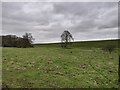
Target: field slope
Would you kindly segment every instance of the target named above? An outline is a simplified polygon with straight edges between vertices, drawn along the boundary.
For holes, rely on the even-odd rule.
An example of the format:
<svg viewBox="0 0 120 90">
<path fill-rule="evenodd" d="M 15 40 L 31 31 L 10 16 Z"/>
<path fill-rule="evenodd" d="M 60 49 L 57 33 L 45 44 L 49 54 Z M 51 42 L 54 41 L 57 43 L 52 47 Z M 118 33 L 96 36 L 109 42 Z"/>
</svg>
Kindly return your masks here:
<svg viewBox="0 0 120 90">
<path fill-rule="evenodd" d="M 60 47 L 56 47 L 54 46 L 52 47 L 48 45 L 44 46 L 43 46 L 38 45 L 33 48 L 3 48 L 2 62 L 3 74 L 2 79 L 3 77 L 3 83 L 7 85 L 8 87 L 13 88 L 22 88 L 26 87 L 37 88 L 65 88 L 69 87 L 80 88 L 117 88 L 118 74 L 118 50 L 116 50 L 110 54 L 106 52 L 104 52 L 99 48 L 94 47 L 90 48 L 73 47 L 70 49 L 64 49 Z"/>
</svg>

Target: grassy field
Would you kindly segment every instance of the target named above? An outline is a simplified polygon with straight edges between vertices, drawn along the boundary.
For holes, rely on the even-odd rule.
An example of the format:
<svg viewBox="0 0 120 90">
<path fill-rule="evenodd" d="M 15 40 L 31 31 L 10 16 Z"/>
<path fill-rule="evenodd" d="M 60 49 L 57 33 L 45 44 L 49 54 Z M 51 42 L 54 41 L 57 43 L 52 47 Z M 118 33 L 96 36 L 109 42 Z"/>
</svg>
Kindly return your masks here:
<svg viewBox="0 0 120 90">
<path fill-rule="evenodd" d="M 115 39 L 113 40 L 106 40 L 92 41 L 86 41 L 76 42 L 72 42 L 71 45 L 73 47 L 77 47 L 80 48 L 78 47 L 89 48 L 101 48 L 109 45 L 113 45 L 114 47 L 118 47 L 119 45 L 117 44 L 120 44 L 120 39 Z M 35 47 L 59 47 L 62 45 L 59 43 L 51 43 L 47 44 L 34 44 Z"/>
<path fill-rule="evenodd" d="M 80 88 L 117 88 L 118 74 L 118 50 L 116 50 L 110 55 L 109 53 L 103 52 L 100 48 L 96 48 L 92 47 L 93 48 L 76 47 L 69 49 L 63 49 L 60 47 L 51 47 L 47 46 L 41 47 L 37 45 L 36 47 L 32 48 L 3 48 L 2 63 L 3 77 L 2 75 L 3 81 L 3 83 L 7 85 L 8 87 L 13 88 L 29 87 L 36 88 L 60 88 L 64 87 L 65 88 L 69 87 Z"/>
</svg>

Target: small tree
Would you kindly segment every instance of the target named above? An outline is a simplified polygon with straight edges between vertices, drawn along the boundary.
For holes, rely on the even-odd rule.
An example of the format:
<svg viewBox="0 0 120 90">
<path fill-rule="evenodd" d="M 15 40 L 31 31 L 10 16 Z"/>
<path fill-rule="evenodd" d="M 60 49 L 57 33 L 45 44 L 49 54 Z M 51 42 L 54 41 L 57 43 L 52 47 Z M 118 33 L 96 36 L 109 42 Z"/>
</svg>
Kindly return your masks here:
<svg viewBox="0 0 120 90">
<path fill-rule="evenodd" d="M 31 47 L 32 45 L 32 41 L 33 43 L 34 38 L 33 38 L 31 33 L 25 33 L 25 35 L 23 35 L 23 39 L 21 39 L 21 43 L 22 42 L 24 47 Z"/>
<path fill-rule="evenodd" d="M 27 40 L 31 43 L 33 42 L 34 38 L 33 38 L 31 33 L 25 33 L 25 35 L 23 35 L 23 38 Z"/>
<path fill-rule="evenodd" d="M 69 42 L 71 42 L 71 40 L 74 40 L 71 33 L 70 32 L 66 30 L 66 31 L 63 32 L 61 36 L 61 43 L 62 45 L 60 46 L 67 48 Z"/>
<path fill-rule="evenodd" d="M 103 51 L 108 52 L 111 54 L 114 50 L 115 46 L 111 45 L 107 45 L 106 47 L 102 48 Z"/>
</svg>

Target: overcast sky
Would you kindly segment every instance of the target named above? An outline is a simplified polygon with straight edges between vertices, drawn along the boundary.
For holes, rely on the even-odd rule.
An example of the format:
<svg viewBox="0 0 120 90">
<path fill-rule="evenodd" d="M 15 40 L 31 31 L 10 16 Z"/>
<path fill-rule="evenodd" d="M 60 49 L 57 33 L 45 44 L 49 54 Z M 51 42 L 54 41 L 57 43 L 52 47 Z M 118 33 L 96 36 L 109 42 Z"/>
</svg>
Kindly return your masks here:
<svg viewBox="0 0 120 90">
<path fill-rule="evenodd" d="M 93 40 L 100 39 L 98 40 L 109 39 L 114 39 L 118 38 L 118 3 L 116 2 L 30 2 L 32 3 L 24 2 L 2 2 L 2 34 L 4 35 L 11 34 L 15 35 L 20 36 L 27 32 L 32 33 L 32 34 L 35 39 L 34 43 L 38 43 L 55 42 L 59 42 L 60 40 L 60 36 L 65 29 L 68 29 L 73 36 L 76 42 L 77 41 L 89 40 Z"/>
</svg>

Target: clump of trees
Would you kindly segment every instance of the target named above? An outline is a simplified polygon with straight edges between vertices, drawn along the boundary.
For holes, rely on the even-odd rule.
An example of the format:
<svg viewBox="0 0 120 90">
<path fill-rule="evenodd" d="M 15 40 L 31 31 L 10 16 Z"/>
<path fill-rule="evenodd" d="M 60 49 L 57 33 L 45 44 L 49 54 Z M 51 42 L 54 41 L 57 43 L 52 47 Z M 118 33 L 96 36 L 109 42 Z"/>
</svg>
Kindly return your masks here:
<svg viewBox="0 0 120 90">
<path fill-rule="evenodd" d="M 22 48 L 33 47 L 32 43 L 34 39 L 33 38 L 31 33 L 24 33 L 26 34 L 21 37 L 17 37 L 16 35 L 11 35 L 1 36 L 2 40 L 2 46 L 5 47 L 15 47 Z"/>
<path fill-rule="evenodd" d="M 68 43 L 72 42 L 70 41 L 73 40 L 74 40 L 71 33 L 70 32 L 66 30 L 66 31 L 63 32 L 61 36 L 61 47 L 63 47 L 67 48 L 68 47 Z"/>
<path fill-rule="evenodd" d="M 110 54 L 114 51 L 115 47 L 114 45 L 108 45 L 102 48 L 102 50 L 106 52 L 109 52 Z"/>
</svg>

